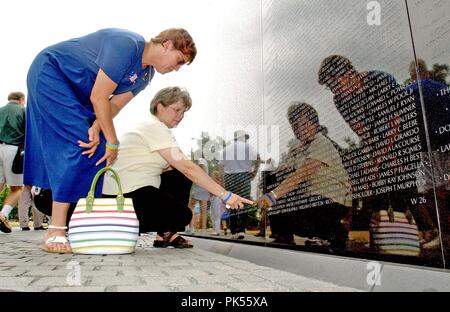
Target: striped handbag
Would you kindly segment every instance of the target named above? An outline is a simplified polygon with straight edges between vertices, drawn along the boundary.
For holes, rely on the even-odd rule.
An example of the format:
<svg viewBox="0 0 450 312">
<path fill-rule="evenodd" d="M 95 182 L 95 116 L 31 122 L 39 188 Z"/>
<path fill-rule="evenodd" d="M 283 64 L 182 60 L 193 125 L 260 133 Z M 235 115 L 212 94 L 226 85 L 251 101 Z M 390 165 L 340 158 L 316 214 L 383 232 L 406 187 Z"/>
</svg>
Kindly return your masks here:
<svg viewBox="0 0 450 312">
<path fill-rule="evenodd" d="M 80 198 L 70 220 L 68 233 L 69 239 L 73 253 L 84 254 L 126 254 L 133 253 L 137 242 L 139 231 L 139 222 L 135 213 L 131 198 L 124 198 L 118 174 L 112 169 L 107 167 L 98 171 L 94 178 L 89 192 L 86 198 Z M 94 191 L 99 178 L 105 171 L 111 171 L 114 175 L 118 185 L 119 192 L 116 198 L 94 198 Z"/>
<path fill-rule="evenodd" d="M 384 254 L 390 254 L 410 256 L 420 256 L 420 245 L 418 228 L 409 209 L 405 213 L 401 212 L 395 212 L 391 207 L 387 210 L 381 210 L 373 215 L 371 221 L 370 226 L 371 244 L 373 249 L 378 252 Z"/>
</svg>

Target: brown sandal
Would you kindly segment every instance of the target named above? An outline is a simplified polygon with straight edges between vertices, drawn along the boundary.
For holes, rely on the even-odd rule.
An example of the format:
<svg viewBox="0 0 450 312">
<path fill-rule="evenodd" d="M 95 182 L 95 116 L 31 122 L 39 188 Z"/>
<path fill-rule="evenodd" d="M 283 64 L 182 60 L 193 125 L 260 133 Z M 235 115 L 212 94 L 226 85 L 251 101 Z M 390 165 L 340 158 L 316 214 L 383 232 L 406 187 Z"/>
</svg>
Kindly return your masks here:
<svg viewBox="0 0 450 312">
<path fill-rule="evenodd" d="M 168 245 L 173 247 L 176 248 L 193 248 L 193 245 L 189 243 L 189 241 L 180 236 L 178 236 L 170 242 L 169 243 Z"/>
<path fill-rule="evenodd" d="M 168 247 L 168 242 L 164 240 L 154 240 L 153 245 L 153 247 L 158 248 L 164 248 Z"/>
<path fill-rule="evenodd" d="M 163 233 L 156 233 L 164 239 L 162 240 L 154 240 L 153 245 L 153 247 L 158 248 L 165 248 L 169 247 L 180 248 L 192 248 L 193 246 L 191 243 L 179 235 L 171 241 L 172 236 L 177 235 L 177 233 L 175 232 L 167 232 Z"/>
</svg>

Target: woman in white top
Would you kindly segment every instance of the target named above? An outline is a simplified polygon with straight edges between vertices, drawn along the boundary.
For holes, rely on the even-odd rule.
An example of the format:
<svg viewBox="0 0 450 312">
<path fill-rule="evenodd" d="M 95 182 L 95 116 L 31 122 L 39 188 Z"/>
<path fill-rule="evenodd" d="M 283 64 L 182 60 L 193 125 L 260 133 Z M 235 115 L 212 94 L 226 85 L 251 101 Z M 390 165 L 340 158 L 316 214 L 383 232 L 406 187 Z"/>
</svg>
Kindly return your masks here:
<svg viewBox="0 0 450 312">
<path fill-rule="evenodd" d="M 315 109 L 306 103 L 295 102 L 288 108 L 288 118 L 293 131 L 300 144 L 292 160 L 294 171 L 288 176 L 274 189 L 257 200 L 258 206 L 262 208 L 272 207 L 273 213 L 269 211 L 269 215 L 272 232 L 276 234 L 277 238 L 274 242 L 294 244 L 293 234 L 305 237 L 316 237 L 323 240 L 327 240 L 334 248 L 345 248 L 348 232 L 341 222 L 342 218 L 347 215 L 352 203 L 351 189 L 349 177 L 343 165 L 337 146 L 326 134 L 327 130 L 320 125 L 318 115 Z"/>
<path fill-rule="evenodd" d="M 159 91 L 151 102 L 149 120 L 137 125 L 134 130 L 127 133 L 121 138 L 121 146 L 118 157 L 112 167 L 118 172 L 121 180 L 124 196 L 132 199 L 140 224 L 140 232 L 158 232 L 153 247 L 164 247 L 189 248 L 193 245 L 176 233 L 184 230 L 186 225 L 190 223 L 192 217 L 192 213 L 188 206 L 189 194 L 192 182 L 204 188 L 210 193 L 220 197 L 232 209 L 242 208 L 244 204 L 253 204 L 253 202 L 228 192 L 215 182 L 197 165 L 192 162 L 181 152 L 175 139 L 169 129 L 174 128 L 182 121 L 185 112 L 193 105 L 188 92 L 177 87 L 168 87 Z M 107 173 L 103 187 L 103 193 L 105 197 L 115 196 L 118 190 L 114 178 Z"/>
</svg>

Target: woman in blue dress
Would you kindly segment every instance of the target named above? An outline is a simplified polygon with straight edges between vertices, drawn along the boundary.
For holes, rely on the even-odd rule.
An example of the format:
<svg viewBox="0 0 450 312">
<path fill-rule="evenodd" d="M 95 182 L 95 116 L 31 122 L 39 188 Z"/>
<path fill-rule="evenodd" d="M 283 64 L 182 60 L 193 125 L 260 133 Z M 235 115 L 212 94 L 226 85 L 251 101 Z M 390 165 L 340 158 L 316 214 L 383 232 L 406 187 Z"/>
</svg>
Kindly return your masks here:
<svg viewBox="0 0 450 312">
<path fill-rule="evenodd" d="M 43 248 L 49 252 L 64 253 L 71 252 L 70 246 L 65 237 L 67 212 L 70 204 L 77 202 L 79 198 L 85 197 L 96 172 L 104 166 L 109 166 L 117 157 L 119 143 L 113 123 L 113 119 L 126 104 L 149 84 L 156 71 L 161 74 L 178 71 L 181 66 L 192 63 L 196 55 L 196 48 L 192 38 L 185 29 L 173 28 L 164 31 L 147 43 L 141 35 L 122 29 L 104 29 L 88 35 L 59 43 L 42 50 L 34 60 L 29 70 L 27 79 L 28 93 L 25 158 L 24 169 L 24 184 L 51 189 L 53 194 L 52 221 Z M 96 197 L 101 197 L 101 188 L 97 188 Z"/>
</svg>

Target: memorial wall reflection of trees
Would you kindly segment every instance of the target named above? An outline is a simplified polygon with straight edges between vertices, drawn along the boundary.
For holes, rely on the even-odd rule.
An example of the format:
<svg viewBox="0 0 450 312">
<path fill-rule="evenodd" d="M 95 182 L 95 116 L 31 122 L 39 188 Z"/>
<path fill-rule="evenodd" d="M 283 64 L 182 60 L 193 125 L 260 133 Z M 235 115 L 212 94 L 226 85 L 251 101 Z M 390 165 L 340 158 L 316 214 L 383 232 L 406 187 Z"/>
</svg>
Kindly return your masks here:
<svg viewBox="0 0 450 312">
<path fill-rule="evenodd" d="M 440 267 L 449 262 L 450 244 L 449 183 L 450 165 L 450 89 L 449 85 L 450 29 L 446 22 L 450 13 L 450 4 L 440 1 L 375 1 L 370 4 L 359 1 L 268 1 L 255 1 L 255 10 L 262 8 L 262 48 L 264 82 L 263 95 L 264 125 L 280 125 L 280 159 L 261 156 L 258 174 L 253 181 L 252 199 L 258 202 L 258 207 L 246 207 L 246 233 L 242 241 L 263 242 L 270 247 L 281 246 L 302 250 Z M 210 172 L 221 171 L 219 161 L 209 161 Z M 217 137 L 219 149 L 231 143 Z M 224 235 L 223 227 L 221 237 L 237 242 L 240 238 Z"/>
</svg>

